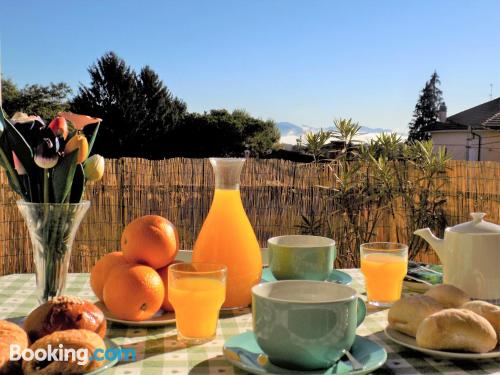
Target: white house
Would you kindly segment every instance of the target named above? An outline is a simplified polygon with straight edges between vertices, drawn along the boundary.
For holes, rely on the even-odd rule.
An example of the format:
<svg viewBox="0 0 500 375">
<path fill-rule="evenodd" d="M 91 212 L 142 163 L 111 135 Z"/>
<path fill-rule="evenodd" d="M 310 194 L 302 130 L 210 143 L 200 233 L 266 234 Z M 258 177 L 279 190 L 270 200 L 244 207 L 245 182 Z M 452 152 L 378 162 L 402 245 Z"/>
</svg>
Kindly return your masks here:
<svg viewBox="0 0 500 375">
<path fill-rule="evenodd" d="M 487 161 L 500 161 L 500 97 L 495 99 L 458 113 L 449 117 L 446 116 L 446 107 L 443 102 L 439 110 L 439 121 L 432 125 L 425 129 L 430 132 L 435 147 L 445 146 L 451 157 L 456 160 Z"/>
</svg>

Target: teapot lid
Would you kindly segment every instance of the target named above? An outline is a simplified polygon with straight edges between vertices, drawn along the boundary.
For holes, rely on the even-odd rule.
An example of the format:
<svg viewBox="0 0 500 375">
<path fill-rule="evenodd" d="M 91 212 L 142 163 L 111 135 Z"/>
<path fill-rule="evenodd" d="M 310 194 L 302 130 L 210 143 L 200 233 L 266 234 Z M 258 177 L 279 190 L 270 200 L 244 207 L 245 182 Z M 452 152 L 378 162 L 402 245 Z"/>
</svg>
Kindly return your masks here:
<svg viewBox="0 0 500 375">
<path fill-rule="evenodd" d="M 500 225 L 490 222 L 483 220 L 484 216 L 486 216 L 486 213 L 480 212 L 474 212 L 469 215 L 472 217 L 472 221 L 462 223 L 450 228 L 451 231 L 461 233 L 484 234 L 500 234 Z"/>
</svg>

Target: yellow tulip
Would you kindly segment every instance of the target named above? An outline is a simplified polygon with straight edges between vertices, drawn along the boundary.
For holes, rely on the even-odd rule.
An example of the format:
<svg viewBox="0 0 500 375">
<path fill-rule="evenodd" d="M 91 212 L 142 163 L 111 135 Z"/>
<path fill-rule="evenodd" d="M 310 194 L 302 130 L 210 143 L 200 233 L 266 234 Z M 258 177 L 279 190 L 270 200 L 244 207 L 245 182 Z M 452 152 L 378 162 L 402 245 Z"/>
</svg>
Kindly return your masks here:
<svg viewBox="0 0 500 375">
<path fill-rule="evenodd" d="M 85 164 L 84 169 L 85 178 L 90 181 L 96 181 L 100 180 L 103 176 L 105 167 L 105 159 L 100 155 L 96 154 L 87 159 Z"/>
<path fill-rule="evenodd" d="M 88 156 L 89 148 L 88 142 L 86 138 L 83 134 L 77 133 L 68 141 L 65 147 L 64 151 L 66 155 L 78 149 L 77 160 L 76 158 L 77 163 L 82 163 L 86 160 Z"/>
</svg>

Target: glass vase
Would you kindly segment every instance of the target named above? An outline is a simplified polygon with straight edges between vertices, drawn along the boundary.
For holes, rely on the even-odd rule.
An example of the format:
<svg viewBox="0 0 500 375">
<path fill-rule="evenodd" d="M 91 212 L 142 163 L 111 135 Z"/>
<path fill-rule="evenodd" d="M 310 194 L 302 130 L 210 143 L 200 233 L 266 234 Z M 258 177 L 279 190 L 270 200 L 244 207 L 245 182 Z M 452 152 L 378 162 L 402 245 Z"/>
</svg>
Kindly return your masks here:
<svg viewBox="0 0 500 375">
<path fill-rule="evenodd" d="M 213 168 L 215 176 L 215 190 L 211 207 L 196 241 L 193 252 L 193 262 L 203 262 L 223 264 L 227 266 L 227 276 L 226 299 L 223 305 L 223 309 L 231 309 L 249 306 L 251 302 L 251 288 L 260 282 L 262 270 L 262 258 L 259 244 L 254 231 L 244 209 L 240 193 L 240 176 L 245 159 L 233 158 L 210 158 L 210 162 Z"/>
<path fill-rule="evenodd" d="M 65 203 L 56 204 L 34 203 L 22 201 L 18 201 L 17 205 L 26 223 L 31 241 L 36 274 L 36 294 L 39 302 L 43 303 L 54 297 L 62 294 L 65 287 L 71 253 L 75 236 L 82 220 L 90 206 L 90 201 L 85 201 L 73 204 Z"/>
</svg>

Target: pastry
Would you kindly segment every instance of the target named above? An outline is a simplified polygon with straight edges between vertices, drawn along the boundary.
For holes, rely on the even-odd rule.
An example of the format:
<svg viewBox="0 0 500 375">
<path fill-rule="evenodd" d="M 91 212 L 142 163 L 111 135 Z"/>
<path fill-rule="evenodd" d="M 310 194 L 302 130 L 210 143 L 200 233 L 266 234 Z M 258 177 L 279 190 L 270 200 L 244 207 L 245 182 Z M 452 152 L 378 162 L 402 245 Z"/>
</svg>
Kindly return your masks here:
<svg viewBox="0 0 500 375">
<path fill-rule="evenodd" d="M 422 295 L 416 295 L 403 298 L 394 303 L 388 313 L 389 326 L 394 329 L 411 336 L 415 337 L 419 324 L 428 316 L 443 309 L 443 306 L 430 297 Z"/>
<path fill-rule="evenodd" d="M 497 344 L 497 340 L 496 333 L 491 324 L 483 317 L 469 310 L 463 309 L 446 309 L 431 315 L 424 319 L 418 328 L 416 338 L 417 344 L 424 348 L 439 350 L 463 351 L 467 352 L 482 353 L 488 352 L 494 349 Z"/>
<path fill-rule="evenodd" d="M 497 340 L 500 344 L 500 307 L 484 301 L 476 300 L 468 302 L 462 306 L 462 308 L 470 310 L 480 315 L 486 319 L 492 325 L 496 332 L 497 336 Z"/>
<path fill-rule="evenodd" d="M 28 338 L 24 330 L 16 324 L 5 320 L 0 320 L 0 374 L 14 374 L 19 373 L 20 370 L 19 361 L 10 361 L 10 346 L 14 344 L 19 345 L 20 353 L 28 347 Z"/>
<path fill-rule="evenodd" d="M 83 329 L 69 329 L 71 330 L 57 331 L 41 338 L 32 344 L 30 349 L 34 351 L 41 349 L 48 350 L 50 344 L 51 349 L 58 348 L 62 348 L 54 355 L 60 355 L 57 361 L 47 359 L 40 361 L 34 359 L 30 361 L 24 360 L 22 364 L 24 375 L 54 375 L 77 374 L 84 374 L 92 371 L 104 365 L 105 361 L 89 360 L 88 356 L 92 356 L 97 349 L 101 349 L 103 353 L 99 355 L 104 357 L 104 352 L 106 348 L 105 344 L 100 336 L 93 332 Z M 67 355 L 59 354 L 68 349 L 74 349 L 74 354 L 68 350 Z"/>
<path fill-rule="evenodd" d="M 31 343 L 44 336 L 57 331 L 72 329 L 85 329 L 97 333 L 103 338 L 106 332 L 106 321 L 103 312 L 96 306 L 92 303 L 76 297 L 63 296 L 59 296 L 41 305 L 31 312 L 25 321 L 24 328 L 28 334 Z"/>
<path fill-rule="evenodd" d="M 434 299 L 441 304 L 446 308 L 458 308 L 467 302 L 470 301 L 470 297 L 466 293 L 460 289 L 452 285 L 448 284 L 441 284 L 432 287 L 424 294 Z"/>
</svg>

